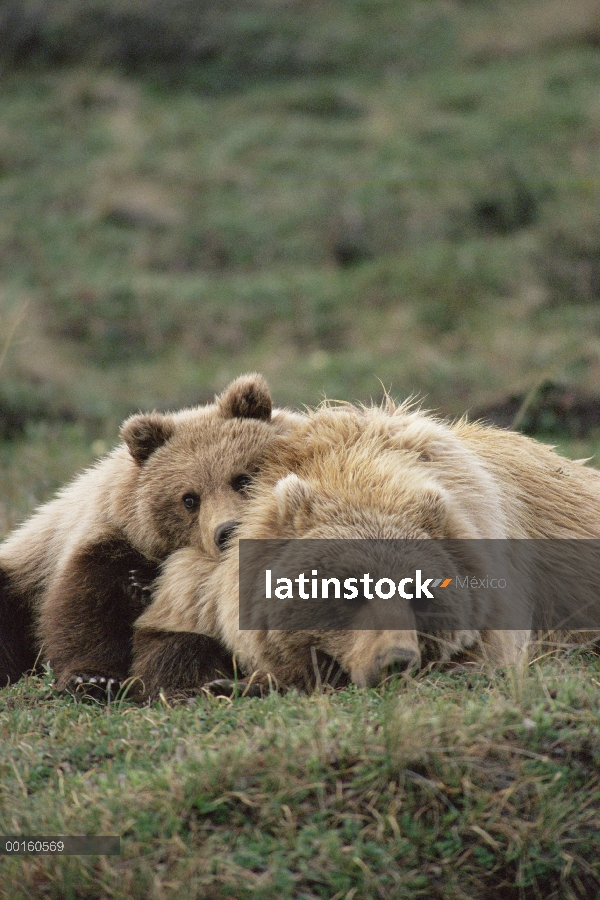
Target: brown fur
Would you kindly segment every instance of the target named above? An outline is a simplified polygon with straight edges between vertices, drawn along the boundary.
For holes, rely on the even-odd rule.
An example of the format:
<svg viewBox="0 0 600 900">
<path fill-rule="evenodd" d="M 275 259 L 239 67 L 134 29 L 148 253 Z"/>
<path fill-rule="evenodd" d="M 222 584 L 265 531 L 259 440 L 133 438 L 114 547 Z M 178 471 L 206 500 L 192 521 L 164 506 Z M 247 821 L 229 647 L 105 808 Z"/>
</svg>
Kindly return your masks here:
<svg viewBox="0 0 600 900">
<path fill-rule="evenodd" d="M 551 448 L 516 433 L 461 421 L 450 426 L 405 404 L 395 409 L 390 403 L 385 409 L 323 408 L 308 417 L 269 451 L 237 535 L 241 538 L 600 538 L 600 473 L 582 464 L 561 458 Z M 469 630 L 418 637 L 411 608 L 400 610 L 397 631 L 295 632 L 281 630 L 241 631 L 238 626 L 238 548 L 233 544 L 213 574 L 192 549 L 173 554 L 164 567 L 152 605 L 142 616 L 139 624 L 161 621 L 164 628 L 198 631 L 216 636 L 236 655 L 243 671 L 269 671 L 282 684 L 303 684 L 312 669 L 312 648 L 316 647 L 337 661 L 357 684 L 375 684 L 392 663 L 417 664 L 423 649 L 442 658 L 475 648 L 496 665 L 518 663 L 528 642 L 528 631 L 509 631 L 501 610 L 493 610 L 495 628 L 481 633 Z M 541 577 L 531 589 L 537 593 Z"/>
<path fill-rule="evenodd" d="M 154 696 L 161 690 L 169 697 L 196 692 L 199 685 L 220 678 L 233 678 L 235 674 L 231 654 L 217 641 L 205 635 L 185 632 L 173 633 L 147 628 L 140 628 L 135 631 L 133 648 L 132 687 L 136 696 Z"/>
<path fill-rule="evenodd" d="M 129 569 L 137 569 L 147 581 L 156 576 L 158 563 L 176 549 L 192 545 L 204 559 L 215 561 L 224 547 L 216 544 L 224 526 L 235 525 L 245 504 L 245 486 L 237 476 L 253 476 L 269 443 L 298 416 L 277 410 L 272 417 L 269 389 L 259 375 L 239 377 L 214 404 L 169 414 L 133 415 L 122 427 L 123 444 L 61 491 L 0 545 L 0 624 L 1 630 L 0 685 L 17 679 L 32 663 L 39 648 L 53 666 L 59 686 L 65 686 L 76 672 L 122 679 L 128 675 L 132 659 L 133 620 L 143 611 L 138 598 L 126 591 Z M 187 496 L 191 509 L 182 502 Z"/>
</svg>

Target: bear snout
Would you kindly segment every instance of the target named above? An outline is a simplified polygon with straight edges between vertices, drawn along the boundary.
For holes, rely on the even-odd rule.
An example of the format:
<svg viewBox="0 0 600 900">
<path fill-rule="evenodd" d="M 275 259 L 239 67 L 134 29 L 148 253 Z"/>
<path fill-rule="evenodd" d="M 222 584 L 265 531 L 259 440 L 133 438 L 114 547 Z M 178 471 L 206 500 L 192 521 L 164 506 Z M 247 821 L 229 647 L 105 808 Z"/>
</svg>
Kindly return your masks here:
<svg viewBox="0 0 600 900">
<path fill-rule="evenodd" d="M 217 526 L 214 532 L 214 541 L 216 546 L 220 552 L 224 551 L 227 545 L 231 539 L 235 531 L 239 526 L 241 522 L 234 520 L 229 520 Z"/>
<path fill-rule="evenodd" d="M 420 654 L 417 648 L 402 646 L 395 646 L 391 645 L 376 653 L 370 661 L 365 660 L 362 665 L 353 666 L 350 673 L 352 681 L 359 687 L 374 687 L 390 675 L 406 673 L 418 668 L 420 664 Z"/>
<path fill-rule="evenodd" d="M 386 653 L 379 654 L 376 658 L 375 662 L 375 666 L 379 674 L 399 674 L 415 668 L 420 664 L 420 655 L 418 651 L 405 648 L 393 648 Z"/>
</svg>

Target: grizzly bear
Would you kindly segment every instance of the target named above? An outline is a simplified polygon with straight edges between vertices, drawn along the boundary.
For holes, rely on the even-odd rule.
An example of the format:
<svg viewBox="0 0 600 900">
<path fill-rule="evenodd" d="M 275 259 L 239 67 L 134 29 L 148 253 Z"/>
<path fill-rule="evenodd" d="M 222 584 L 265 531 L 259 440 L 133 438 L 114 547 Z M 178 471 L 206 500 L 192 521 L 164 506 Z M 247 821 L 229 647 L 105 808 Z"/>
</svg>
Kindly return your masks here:
<svg viewBox="0 0 600 900">
<path fill-rule="evenodd" d="M 132 660 L 133 623 L 146 606 L 144 591 L 129 590 L 130 572 L 135 571 L 137 581 L 153 581 L 161 561 L 176 549 L 193 546 L 205 560 L 215 562 L 224 549 L 240 517 L 248 487 L 270 442 L 297 419 L 299 414 L 273 409 L 266 382 L 258 374 L 239 377 L 211 404 L 164 415 L 157 413 L 132 415 L 121 427 L 123 443 L 75 480 L 39 510 L 0 545 L 0 685 L 15 681 L 33 665 L 39 652 L 51 663 L 59 689 L 89 681 L 110 687 L 128 676 Z M 163 636 L 155 631 L 137 634 L 138 651 L 158 653 L 163 640 L 176 645 L 183 673 L 196 659 L 195 679 L 232 667 L 229 655 L 213 641 L 197 634 Z"/>
<path fill-rule="evenodd" d="M 418 633 L 414 610 L 408 602 L 395 609 L 395 629 L 289 630 L 294 611 L 289 605 L 282 615 L 274 602 L 260 606 L 251 631 L 240 629 L 240 580 L 239 541 L 243 539 L 281 539 L 281 560 L 291 559 L 296 538 L 319 540 L 461 539 L 483 539 L 481 546 L 496 539 L 600 539 L 600 472 L 563 458 L 551 448 L 519 434 L 463 420 L 449 425 L 405 403 L 396 408 L 389 402 L 385 408 L 326 407 L 310 414 L 287 434 L 276 439 L 267 452 L 234 540 L 223 556 L 216 571 L 211 572 L 191 547 L 170 556 L 155 587 L 154 600 L 137 624 L 148 627 L 155 621 L 175 631 L 193 630 L 219 640 L 234 654 L 243 673 L 269 673 L 279 684 L 301 686 L 314 682 L 315 649 L 335 661 L 357 685 L 375 685 L 390 669 L 417 667 L 425 653 L 426 658 L 447 658 L 473 648 L 496 665 L 511 665 L 526 657 L 529 623 L 515 629 L 515 608 L 487 608 L 485 628 L 461 627 L 445 632 Z M 524 584 L 525 619 L 542 592 L 549 572 L 532 570 L 530 580 Z M 321 572 L 327 551 L 318 549 L 309 562 Z M 447 556 L 445 574 L 457 573 L 457 561 Z M 467 591 L 465 602 L 475 609 L 479 599 Z"/>
</svg>

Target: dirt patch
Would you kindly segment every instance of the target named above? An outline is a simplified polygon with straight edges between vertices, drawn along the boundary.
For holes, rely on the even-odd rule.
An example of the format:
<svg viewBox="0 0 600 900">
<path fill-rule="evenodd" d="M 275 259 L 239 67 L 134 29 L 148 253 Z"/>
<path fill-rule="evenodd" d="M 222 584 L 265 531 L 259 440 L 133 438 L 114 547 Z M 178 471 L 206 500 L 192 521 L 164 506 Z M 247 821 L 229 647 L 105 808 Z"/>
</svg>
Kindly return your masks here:
<svg viewBox="0 0 600 900">
<path fill-rule="evenodd" d="M 587 437 L 592 431 L 600 430 L 600 397 L 586 394 L 575 388 L 551 382 L 547 382 L 536 390 L 512 395 L 495 403 L 478 407 L 471 411 L 471 418 L 480 419 L 500 427 L 516 429 L 526 434 L 538 434 L 546 432 L 565 432 L 574 437 Z"/>
</svg>

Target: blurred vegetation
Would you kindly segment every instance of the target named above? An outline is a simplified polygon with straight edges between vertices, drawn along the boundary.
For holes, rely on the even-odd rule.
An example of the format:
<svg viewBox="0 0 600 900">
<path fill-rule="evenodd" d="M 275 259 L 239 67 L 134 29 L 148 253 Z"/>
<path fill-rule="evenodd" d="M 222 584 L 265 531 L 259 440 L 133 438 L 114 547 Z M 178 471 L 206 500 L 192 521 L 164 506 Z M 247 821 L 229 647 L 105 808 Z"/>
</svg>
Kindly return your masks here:
<svg viewBox="0 0 600 900">
<path fill-rule="evenodd" d="M 243 88 L 257 81 L 271 78 L 354 74 L 358 58 L 363 71 L 379 74 L 385 66 L 397 66 L 399 54 L 404 57 L 400 68 L 412 71 L 426 67 L 426 55 L 448 46 L 448 6 L 439 2 L 396 3 L 326 0 L 184 0 L 88 0 L 84 5 L 76 0 L 4 0 L 0 22 L 1 53 L 9 66 L 81 64 L 118 67 L 124 72 L 168 80 L 171 85 L 192 85 L 212 93 Z"/>
<path fill-rule="evenodd" d="M 397 0 L 251 0 L 215 3 L 186 0 L 2 0 L 0 9 L 0 438 L 32 442 L 31 434 L 79 435 L 89 459 L 93 442 L 114 441 L 118 422 L 132 410 L 205 401 L 241 371 L 258 368 L 270 379 L 277 403 L 315 404 L 324 396 L 366 400 L 417 392 L 444 414 L 476 410 L 528 392 L 545 380 L 593 397 L 600 382 L 600 17 L 596 2 L 543 0 Z"/>
</svg>

